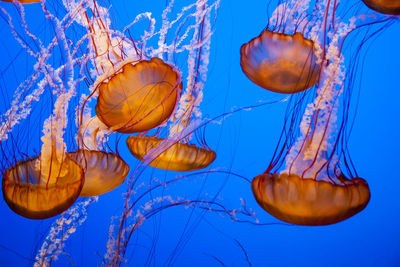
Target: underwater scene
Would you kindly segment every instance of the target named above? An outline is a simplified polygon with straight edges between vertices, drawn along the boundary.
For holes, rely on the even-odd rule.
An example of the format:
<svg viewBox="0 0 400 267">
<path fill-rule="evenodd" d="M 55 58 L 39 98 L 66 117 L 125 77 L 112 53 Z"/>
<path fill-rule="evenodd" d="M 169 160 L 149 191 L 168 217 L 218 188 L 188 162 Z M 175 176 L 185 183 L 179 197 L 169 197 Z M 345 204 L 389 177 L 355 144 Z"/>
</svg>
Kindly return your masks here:
<svg viewBox="0 0 400 267">
<path fill-rule="evenodd" d="M 254 0 L 250 1 L 210 0 L 0 0 L 0 154 L 1 186 L 0 209 L 0 266 L 345 266 L 400 266 L 399 196 L 400 176 L 396 170 L 400 163 L 400 104 L 400 0 Z"/>
</svg>

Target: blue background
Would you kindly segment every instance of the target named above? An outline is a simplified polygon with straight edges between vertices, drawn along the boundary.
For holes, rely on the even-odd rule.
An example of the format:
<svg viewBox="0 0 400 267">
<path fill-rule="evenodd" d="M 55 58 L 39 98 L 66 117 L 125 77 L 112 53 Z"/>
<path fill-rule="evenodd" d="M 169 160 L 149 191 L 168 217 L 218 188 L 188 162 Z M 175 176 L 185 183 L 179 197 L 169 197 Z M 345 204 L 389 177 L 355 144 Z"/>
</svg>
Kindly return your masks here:
<svg viewBox="0 0 400 267">
<path fill-rule="evenodd" d="M 360 60 L 355 92 L 360 91 L 357 114 L 349 145 L 349 150 L 359 175 L 368 181 L 371 192 L 371 200 L 365 210 L 350 219 L 334 225 L 319 227 L 305 227 L 282 224 L 260 208 L 253 198 L 249 183 L 236 177 L 223 174 L 209 173 L 205 176 L 193 178 L 167 189 L 168 194 L 190 198 L 199 194 L 212 196 L 218 193 L 218 200 L 229 208 L 239 208 L 242 198 L 255 211 L 261 223 L 270 224 L 264 226 L 247 223 L 233 222 L 226 216 L 181 207 L 165 210 L 151 220 L 146 221 L 131 241 L 126 257 L 128 266 L 161 266 L 171 264 L 175 266 L 220 266 L 219 260 L 228 266 L 247 266 L 246 257 L 236 240 L 243 246 L 253 266 L 400 266 L 399 196 L 400 176 L 398 171 L 400 143 L 399 119 L 400 77 L 400 21 L 387 28 L 365 45 Z M 257 105 L 261 101 L 283 100 L 284 96 L 266 91 L 253 84 L 241 71 L 239 49 L 241 45 L 259 34 L 266 25 L 269 15 L 266 1 L 236 1 L 222 0 L 212 41 L 208 80 L 204 92 L 205 97 L 201 107 L 204 116 L 211 118 L 237 108 Z M 271 157 L 281 130 L 286 103 L 282 102 L 251 109 L 232 114 L 220 124 L 208 124 L 205 129 L 205 137 L 209 146 L 217 152 L 217 158 L 210 168 L 231 171 L 251 179 L 265 170 Z M 90 207 L 87 220 L 66 243 L 65 250 L 77 266 L 96 266 L 100 264 L 106 248 L 107 229 L 111 218 L 120 214 L 123 201 L 121 196 L 126 188 L 125 184 L 114 191 L 100 197 L 99 201 Z M 10 211 L 5 202 L 0 199 L 0 266 L 29 266 L 42 239 L 53 219 L 34 221 L 23 218 Z M 13 39 L 3 19 L 0 24 L 0 49 L 1 90 L 10 96 L 18 84 L 31 70 L 29 57 L 19 55 L 20 49 Z M 112 3 L 117 28 L 122 29 L 140 12 L 151 11 L 159 24 L 164 1 L 126 1 Z M 26 8 L 31 15 L 33 28 L 39 28 L 44 35 L 49 28 L 45 26 L 40 7 L 32 5 Z M 146 182 L 152 177 L 166 179 L 178 175 L 148 168 L 141 181 Z M 132 167 L 138 164 L 124 146 L 126 137 L 121 137 L 120 154 Z M 73 266 L 68 257 L 61 255 L 55 266 Z M 0 3 L 5 8 L 12 13 L 9 3 Z M 360 12 L 370 12 L 359 3 Z M 150 245 L 155 246 L 149 257 Z"/>
</svg>

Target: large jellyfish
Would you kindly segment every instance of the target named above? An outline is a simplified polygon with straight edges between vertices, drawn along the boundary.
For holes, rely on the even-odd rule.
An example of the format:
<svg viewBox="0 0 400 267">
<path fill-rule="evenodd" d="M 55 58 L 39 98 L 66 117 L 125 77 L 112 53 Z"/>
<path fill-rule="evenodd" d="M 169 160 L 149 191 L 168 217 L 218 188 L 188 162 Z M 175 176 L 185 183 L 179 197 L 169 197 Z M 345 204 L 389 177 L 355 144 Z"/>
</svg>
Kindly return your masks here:
<svg viewBox="0 0 400 267">
<path fill-rule="evenodd" d="M 107 125 L 111 130 L 126 133 L 144 132 L 160 125 L 168 119 L 174 110 L 180 96 L 182 84 L 180 73 L 157 57 L 150 60 L 142 60 L 134 64 L 128 62 L 120 69 L 115 70 L 117 73 L 107 77 L 108 82 L 102 82 L 99 86 L 99 94 L 96 107 L 96 112 L 101 121 Z"/>
<path fill-rule="evenodd" d="M 2 188 L 4 200 L 13 211 L 22 216 L 32 219 L 40 219 L 49 218 L 59 214 L 69 208 L 75 202 L 81 191 L 83 184 L 84 175 L 82 167 L 68 157 L 64 158 L 59 168 L 53 166 L 57 164 L 51 164 L 56 160 L 52 159 L 48 162 L 44 162 L 37 157 L 20 162 L 4 172 L 2 183 Z M 46 169 L 50 173 L 55 173 L 50 176 L 42 172 L 41 169 Z M 50 165 L 43 168 L 37 166 L 45 164 Z"/>
<path fill-rule="evenodd" d="M 0 138 L 3 151 L 7 150 L 12 152 L 8 154 L 9 160 L 2 163 L 3 180 L 2 185 L 4 199 L 11 209 L 22 216 L 33 219 L 40 219 L 52 217 L 66 210 L 75 202 L 81 191 L 84 181 L 84 170 L 77 162 L 67 155 L 67 145 L 64 139 L 65 131 L 71 130 L 68 121 L 68 114 L 69 104 L 74 95 L 77 88 L 78 82 L 74 80 L 79 69 L 74 69 L 73 64 L 78 62 L 58 38 L 64 40 L 61 31 L 59 35 L 52 38 L 46 48 L 33 34 L 29 35 L 34 45 L 29 45 L 19 36 L 15 38 L 29 54 L 33 55 L 38 62 L 33 69 L 33 75 L 20 85 L 9 108 L 6 112 L 2 122 Z M 57 49 L 66 55 L 66 62 L 63 66 L 56 69 L 46 62 L 52 56 L 51 52 Z M 30 139 L 38 138 L 40 134 L 40 148 L 32 144 Z M 14 127 L 27 118 L 35 118 L 19 128 Z M 41 98 L 48 104 L 43 106 L 34 105 Z M 40 118 L 37 122 L 35 116 L 49 116 L 44 120 Z M 17 6 L 19 12 L 24 13 L 24 6 Z M 8 15 L 8 24 L 12 26 L 11 17 Z M 17 35 L 16 29 L 12 27 L 13 33 Z M 33 89 L 35 82 L 37 82 L 37 88 Z M 58 31 L 64 26 L 58 25 Z M 33 127 L 26 132 L 26 127 Z M 18 132 L 18 138 L 16 138 L 16 128 Z M 16 144 L 11 144 L 15 140 Z"/>
<path fill-rule="evenodd" d="M 3 172 L 2 190 L 5 201 L 13 211 L 25 217 L 33 219 L 40 219 L 52 217 L 66 210 L 75 202 L 81 191 L 84 181 L 84 170 L 79 164 L 66 153 L 66 145 L 63 140 L 64 131 L 66 128 L 68 102 L 75 88 L 72 84 L 67 90 L 61 86 L 58 88 L 61 92 L 57 100 L 54 104 L 54 113 L 49 118 L 45 120 L 43 128 L 43 134 L 41 138 L 42 146 L 39 155 L 30 157 L 18 161 L 14 164 L 11 159 L 6 165 L 12 165 L 11 167 L 1 166 L 8 169 Z M 7 132 L 0 139 L 7 139 Z M 25 134 L 22 138 L 29 138 L 29 134 Z M 8 127 L 9 125 L 3 123 L 3 127 Z"/>
</svg>

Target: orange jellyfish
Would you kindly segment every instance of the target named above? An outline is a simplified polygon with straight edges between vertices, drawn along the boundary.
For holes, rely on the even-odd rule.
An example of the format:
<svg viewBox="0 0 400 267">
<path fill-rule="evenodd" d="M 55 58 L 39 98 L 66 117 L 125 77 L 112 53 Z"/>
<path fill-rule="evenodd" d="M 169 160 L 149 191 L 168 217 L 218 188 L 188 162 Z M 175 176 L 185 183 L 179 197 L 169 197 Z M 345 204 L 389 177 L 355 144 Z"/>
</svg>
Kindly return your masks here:
<svg viewBox="0 0 400 267">
<path fill-rule="evenodd" d="M 299 225 L 327 225 L 336 223 L 344 220 L 356 214 L 364 209 L 368 203 L 370 198 L 370 192 L 367 182 L 361 178 L 348 179 L 343 174 L 336 178 L 334 182 L 318 180 L 313 177 L 302 177 L 296 174 L 282 174 L 264 173 L 254 178 L 252 182 L 252 191 L 259 205 L 269 213 L 280 220 Z"/>
<path fill-rule="evenodd" d="M 44 72 L 44 77 L 40 82 L 42 89 L 51 88 L 49 95 L 43 96 L 41 100 L 49 104 L 26 109 L 24 115 L 30 118 L 19 130 L 10 131 L 11 138 L 6 134 L 2 136 L 0 144 L 3 151 L 12 151 L 12 155 L 7 155 L 16 162 L 2 163 L 3 173 L 2 187 L 4 200 L 13 211 L 22 216 L 32 219 L 43 219 L 52 217 L 59 214 L 69 208 L 79 196 L 84 182 L 84 171 L 80 165 L 66 153 L 67 145 L 64 139 L 65 132 L 71 130 L 72 126 L 69 120 L 67 109 L 76 89 L 72 83 L 66 86 L 55 84 L 47 84 L 50 74 Z M 42 132 L 40 139 L 42 143 L 39 156 L 29 158 L 34 141 L 38 136 L 37 130 Z M 43 124 L 43 128 L 38 127 L 38 123 L 47 112 L 51 113 Z M 19 106 L 14 103 L 13 108 L 25 108 L 24 102 Z M 18 160 L 19 154 L 24 155 L 24 160 Z M 38 96 L 33 93 L 28 100 Z M 16 141 L 12 143 L 4 141 L 9 139 Z M 16 116 L 12 119 L 21 119 Z M 32 150 L 37 154 L 36 149 Z"/>
<path fill-rule="evenodd" d="M 389 15 L 400 15 L 400 1 L 398 0 L 362 0 L 368 7 L 377 12 Z"/>
<path fill-rule="evenodd" d="M 328 127 L 324 122 L 319 130 L 319 124 L 315 117 L 305 130 L 305 135 L 298 138 L 297 144 L 291 144 L 289 138 L 293 138 L 294 130 L 284 129 L 289 132 L 289 137 L 275 155 L 266 171 L 253 179 L 251 186 L 255 199 L 261 207 L 273 216 L 283 221 L 301 225 L 327 225 L 336 223 L 351 217 L 364 209 L 368 204 L 370 197 L 369 187 L 366 181 L 356 174 L 349 162 L 348 156 L 344 156 L 344 166 L 349 176 L 345 176 L 340 167 L 339 157 L 335 153 L 339 148 L 342 139 L 341 132 L 333 142 L 334 146 L 326 142 L 330 139 L 320 135 L 321 131 L 329 131 Z M 286 160 L 285 169 L 279 170 Z M 341 148 L 341 153 L 346 153 L 346 148 Z M 315 111 L 312 116 L 319 116 Z M 292 114 L 292 119 L 296 117 L 296 114 Z M 322 115 L 319 119 L 324 119 Z"/>
<path fill-rule="evenodd" d="M 69 208 L 75 201 L 78 197 L 82 189 L 84 178 L 83 168 L 69 157 L 65 156 L 60 163 L 55 157 L 53 160 L 44 162 L 38 157 L 19 162 L 4 172 L 2 183 L 3 198 L 13 212 L 30 219 L 43 219 L 52 217 L 57 215 Z"/>
<path fill-rule="evenodd" d="M 206 32 L 211 27 L 208 19 L 203 16 L 199 25 L 198 36 L 192 40 L 197 40 L 189 52 L 187 86 L 179 102 L 178 108 L 174 115 L 169 122 L 169 133 L 167 138 L 141 136 L 131 137 L 127 138 L 127 144 L 130 151 L 136 158 L 148 164 L 153 167 L 176 171 L 192 171 L 205 168 L 211 164 L 216 158 L 216 153 L 205 144 L 201 147 L 189 143 L 192 133 L 188 129 L 196 130 L 194 125 L 201 120 L 201 113 L 199 107 L 203 95 L 202 90 L 205 83 L 209 53 L 209 45 L 210 41 L 209 36 Z"/>
<path fill-rule="evenodd" d="M 318 78 L 315 95 L 312 104 L 304 97 L 292 94 L 284 127 L 273 157 L 266 171 L 253 179 L 251 185 L 254 196 L 259 205 L 270 214 L 283 221 L 301 225 L 326 225 L 336 223 L 351 217 L 363 210 L 368 204 L 370 197 L 369 187 L 366 181 L 358 176 L 352 163 L 346 146 L 349 98 L 351 94 L 351 84 L 345 84 L 345 75 L 343 63 L 342 40 L 352 31 L 352 27 L 344 28 L 346 24 L 329 19 L 335 9 L 326 5 L 327 14 L 325 18 L 317 24 L 313 35 L 324 36 L 330 36 L 330 39 L 315 40 L 318 47 L 323 48 L 321 68 Z M 335 31 L 337 25 L 334 23 L 339 23 L 343 30 Z M 304 111 L 302 118 L 299 111 Z M 320 25 L 329 25 L 324 27 Z"/>
<path fill-rule="evenodd" d="M 129 171 L 129 167 L 117 154 L 98 151 L 88 150 L 79 150 L 79 151 L 68 153 L 71 158 L 75 160 L 83 167 L 85 174 L 85 181 L 79 196 L 84 197 L 95 196 L 104 194 L 116 188 L 123 183 Z"/>
<path fill-rule="evenodd" d="M 25 160 L 20 160 L 15 164 L 9 162 L 7 166 L 1 165 L 5 170 L 3 174 L 2 188 L 4 200 L 15 213 L 30 219 L 43 219 L 55 216 L 66 210 L 75 202 L 79 195 L 84 183 L 84 170 L 79 164 L 66 153 L 67 145 L 64 140 L 64 136 L 65 130 L 70 130 L 71 124 L 68 123 L 67 109 L 75 87 L 71 86 L 66 90 L 60 90 L 58 95 L 53 93 L 51 97 L 56 99 L 51 105 L 45 106 L 42 105 L 39 109 L 31 112 L 28 116 L 43 115 L 44 110 L 48 107 L 52 114 L 44 121 L 43 128 L 36 128 L 42 131 L 41 139 L 42 143 L 39 155 Z M 23 155 L 29 154 L 29 148 L 32 144 L 32 136 L 36 136 L 35 130 L 38 121 L 34 120 L 34 126 L 31 131 L 22 131 L 22 136 L 18 135 L 18 140 L 14 135 L 11 139 L 17 140 L 17 146 L 12 143 L 12 149 L 18 151 L 23 147 L 24 152 Z M 8 146 L 7 143 L 0 143 L 3 149 Z M 18 157 L 17 152 L 11 156 L 16 160 Z M 3 136 L 3 141 L 9 138 Z M 27 146 L 21 146 L 25 142 Z"/>
<path fill-rule="evenodd" d="M 320 66 L 317 62 L 313 41 L 305 38 L 302 33 L 296 32 L 293 35 L 265 30 L 257 37 L 242 46 L 240 50 L 241 57 L 240 62 L 242 70 L 251 81 L 263 88 L 274 92 L 291 94 L 303 91 L 315 85 L 318 80 L 320 70 Z"/>
<path fill-rule="evenodd" d="M 53 217 L 68 209 L 78 198 L 84 183 L 84 172 L 81 166 L 66 153 L 69 142 L 66 143 L 64 137 L 68 136 L 74 127 L 69 119 L 70 110 L 69 103 L 74 101 L 77 94 L 77 85 L 74 81 L 79 79 L 74 69 L 76 61 L 71 57 L 65 58 L 59 55 L 70 54 L 70 48 L 80 50 L 79 45 L 73 48 L 64 44 L 68 39 L 65 35 L 56 37 L 57 33 L 64 32 L 67 28 L 57 23 L 54 29 L 55 34 L 51 44 L 35 46 L 35 42 L 41 43 L 41 37 L 33 32 L 28 33 L 33 42 L 22 46 L 27 54 L 35 55 L 36 63 L 30 68 L 31 75 L 26 74 L 26 80 L 18 83 L 12 100 L 2 102 L 8 109 L 1 121 L 0 146 L 4 155 L 1 164 L 3 198 L 12 211 L 29 219 L 43 219 Z M 25 21 L 25 13 L 19 9 L 21 28 L 29 28 Z M 41 146 L 40 153 L 35 145 L 35 140 L 41 140 Z M 54 56 L 59 60 L 47 61 L 50 55 Z M 11 29 L 15 29 L 8 14 L 9 18 L 8 23 Z M 20 36 L 20 32 L 15 30 L 15 36 Z M 20 1 L 26 3 L 31 1 Z"/>
<path fill-rule="evenodd" d="M 195 145 L 178 142 L 169 147 L 154 159 L 149 165 L 157 168 L 178 171 L 192 171 L 202 169 L 207 167 L 215 160 L 216 154 L 213 150 L 195 146 Z M 157 148 L 164 139 L 160 139 L 152 137 L 138 137 L 132 136 L 127 139 L 127 144 L 130 151 L 137 159 L 144 161 L 144 156 L 148 154 L 153 149 Z"/>
<path fill-rule="evenodd" d="M 322 116 L 317 119 L 321 110 L 316 109 L 312 113 L 311 123 L 303 128 L 303 135 L 297 138 L 298 140 L 294 145 L 292 141 L 296 131 L 292 129 L 285 129 L 289 135 L 280 143 L 268 168 L 264 173 L 255 177 L 251 184 L 254 196 L 259 205 L 269 213 L 280 220 L 299 225 L 327 225 L 342 221 L 358 213 L 366 207 L 370 198 L 370 193 L 368 183 L 356 174 L 348 155 L 345 147 L 339 148 L 343 141 L 342 130 L 338 136 L 332 138 L 323 134 L 331 130 L 327 124 L 320 121 L 327 119 Z M 340 159 L 337 150 L 343 158 L 345 168 L 340 167 Z M 292 114 L 291 119 L 295 120 L 297 114 Z M 302 121 L 307 121 L 306 114 Z M 346 170 L 347 176 L 342 170 Z"/>
<path fill-rule="evenodd" d="M 99 92 L 96 108 L 96 113 L 100 120 L 113 131 L 124 133 L 133 133 L 146 131 L 163 124 L 170 117 L 176 106 L 181 93 L 182 83 L 180 73 L 175 69 L 158 58 L 153 58 L 150 60 L 143 60 L 134 64 L 130 63 L 125 64 L 106 80 L 100 83 L 98 88 Z"/>
</svg>

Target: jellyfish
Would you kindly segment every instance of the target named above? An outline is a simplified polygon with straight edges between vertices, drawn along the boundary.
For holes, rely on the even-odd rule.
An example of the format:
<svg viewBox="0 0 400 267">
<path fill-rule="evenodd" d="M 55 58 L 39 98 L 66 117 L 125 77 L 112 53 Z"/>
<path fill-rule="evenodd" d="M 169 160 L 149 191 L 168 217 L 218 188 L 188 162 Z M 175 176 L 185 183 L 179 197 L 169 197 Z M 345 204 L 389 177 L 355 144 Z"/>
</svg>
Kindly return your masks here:
<svg viewBox="0 0 400 267">
<path fill-rule="evenodd" d="M 213 150 L 204 148 L 189 144 L 179 142 L 174 144 L 159 155 L 149 164 L 150 166 L 162 169 L 177 171 L 191 171 L 205 168 L 211 164 L 217 156 Z M 130 151 L 135 157 L 144 162 L 144 156 L 148 154 L 153 149 L 157 148 L 164 139 L 159 139 L 152 137 L 140 137 L 132 136 L 127 139 L 127 144 Z"/>
<path fill-rule="evenodd" d="M 366 5 L 371 9 L 378 12 L 389 15 L 400 15 L 400 1 L 396 0 L 389 1 L 387 0 L 362 0 L 365 4 Z"/>
<path fill-rule="evenodd" d="M 86 197 L 102 195 L 114 189 L 124 182 L 125 179 L 129 172 L 129 167 L 122 158 L 115 154 L 110 152 L 105 152 L 93 150 L 81 150 L 68 153 L 68 156 L 78 162 L 83 168 L 85 174 L 85 178 L 82 189 L 79 195 L 81 197 Z"/>
<path fill-rule="evenodd" d="M 44 121 L 42 128 L 34 128 L 30 131 L 22 131 L 16 138 L 11 128 L 15 126 L 16 122 L 10 124 L 7 120 L 2 126 L 2 150 L 7 149 L 7 144 L 3 142 L 10 139 L 7 135 L 11 135 L 11 140 L 15 139 L 18 146 L 11 149 L 16 150 L 24 140 L 28 140 L 41 131 L 41 146 L 39 155 L 31 157 L 29 151 L 22 152 L 24 159 L 19 161 L 17 155 L 11 155 L 17 161 L 15 165 L 10 161 L 5 164 L 12 165 L 4 171 L 2 185 L 4 199 L 11 209 L 19 215 L 32 219 L 43 219 L 52 217 L 59 214 L 67 209 L 75 202 L 81 191 L 84 181 L 84 173 L 82 167 L 73 159 L 67 155 L 67 145 L 64 140 L 65 131 L 71 130 L 68 126 L 68 105 L 76 90 L 76 83 L 66 79 L 66 85 L 62 83 L 51 83 L 50 79 L 59 80 L 58 73 L 69 74 L 73 77 L 74 71 L 70 66 L 64 66 L 63 71 L 48 72 L 49 66 L 42 70 L 44 78 L 39 83 L 39 87 L 32 95 L 41 95 L 36 92 L 50 87 L 49 96 L 43 97 L 44 101 L 50 101 L 50 114 Z M 10 112 L 10 116 L 18 121 L 29 116 L 41 115 L 45 116 L 44 107 L 36 107 L 32 112 L 32 98 L 28 97 L 28 103 L 24 100 L 21 106 L 17 106 L 17 101 L 13 101 L 11 111 L 20 109 L 24 110 L 21 114 Z M 30 141 L 27 141 L 25 149 L 31 145 Z M 35 120 L 33 125 L 38 126 Z M 17 99 L 21 96 L 17 95 Z"/>
<path fill-rule="evenodd" d="M 180 73 L 157 57 L 150 60 L 143 60 L 135 64 L 127 63 L 111 77 L 109 77 L 107 82 L 103 82 L 99 87 L 99 96 L 97 100 L 96 113 L 102 122 L 108 126 L 111 130 L 123 133 L 134 133 L 147 131 L 158 126 L 167 120 L 171 115 L 175 108 L 181 92 L 182 85 Z"/>
<path fill-rule="evenodd" d="M 341 96 L 345 90 L 352 90 L 345 83 L 344 57 L 341 50 L 341 43 L 348 34 L 357 28 L 356 19 L 350 19 L 348 25 L 336 17 L 334 21 L 329 19 L 335 16 L 334 9 L 330 9 L 330 4 L 321 3 L 320 10 L 327 10 L 327 17 L 318 23 L 333 23 L 328 28 L 320 27 L 317 22 L 314 27 L 323 30 L 336 28 L 341 30 L 333 32 L 329 30 L 318 36 L 330 36 L 329 40 L 314 40 L 318 47 L 323 48 L 322 55 L 322 65 L 315 96 L 312 103 L 305 104 L 305 98 L 293 100 L 294 106 L 290 108 L 289 123 L 285 124 L 279 143 L 272 160 L 265 172 L 253 179 L 251 186 L 255 199 L 262 208 L 275 217 L 283 221 L 300 225 L 329 225 L 348 219 L 363 210 L 367 205 L 370 199 L 370 192 L 368 184 L 365 180 L 357 175 L 347 150 L 344 131 L 346 130 L 349 91 L 345 93 L 342 100 Z M 304 109 L 304 113 L 300 121 L 298 110 Z M 339 109 L 343 111 L 342 117 L 338 116 Z"/>
<path fill-rule="evenodd" d="M 363 179 L 358 177 L 350 179 L 342 175 L 334 178 L 334 182 L 303 177 L 296 174 L 274 174 L 266 173 L 255 177 L 252 182 L 252 188 L 255 198 L 262 208 L 275 217 L 279 219 L 293 224 L 313 226 L 314 225 L 327 225 L 336 223 L 347 219 L 358 213 L 364 209 L 368 203 L 370 198 L 370 192 L 367 182 Z"/>
<path fill-rule="evenodd" d="M 46 219 L 57 215 L 68 209 L 76 200 L 81 192 L 84 179 L 84 175 L 82 167 L 68 156 L 63 159 L 61 166 L 54 164 L 57 160 L 51 160 L 48 162 L 41 161 L 39 157 L 32 158 L 19 162 L 6 171 L 3 176 L 2 183 L 3 198 L 10 208 L 16 213 L 24 217 L 31 219 Z M 42 173 L 40 166 L 49 164 L 44 169 L 48 169 L 49 173 Z"/>
<path fill-rule="evenodd" d="M 311 25 L 306 25 L 305 21 L 309 21 L 312 25 L 312 17 L 304 7 L 301 2 L 295 4 L 285 3 L 280 4 L 271 17 L 268 25 L 259 36 L 242 45 L 240 51 L 240 65 L 244 74 L 254 83 L 263 88 L 273 92 L 288 94 L 298 93 L 312 87 L 318 82 L 320 71 L 319 51 L 314 42 L 315 36 L 309 30 Z M 307 34 L 311 37 L 306 38 Z"/>
<path fill-rule="evenodd" d="M 245 75 L 254 83 L 263 88 L 273 92 L 290 94 L 303 91 L 313 86 L 317 83 L 320 69 L 317 59 L 313 41 L 305 38 L 302 33 L 297 32 L 292 35 L 268 30 L 264 30 L 260 35 L 241 47 L 241 57 L 240 64 Z"/>
<path fill-rule="evenodd" d="M 52 217 L 59 214 L 67 209 L 75 202 L 81 191 L 84 180 L 83 168 L 74 160 L 66 154 L 68 147 L 64 139 L 65 131 L 71 130 L 68 117 L 69 103 L 75 94 L 77 84 L 74 80 L 75 72 L 72 60 L 56 69 L 46 62 L 50 56 L 42 51 L 45 50 L 50 51 L 58 47 L 63 53 L 63 46 L 58 46 L 61 41 L 56 39 L 47 47 L 41 46 L 39 53 L 33 52 L 31 47 L 24 47 L 31 53 L 42 60 L 34 67 L 34 75 L 28 79 L 27 83 L 22 83 L 11 104 L 11 108 L 6 112 L 7 116 L 1 127 L 1 144 L 3 149 L 8 146 L 4 141 L 9 140 L 9 134 L 18 146 L 11 144 L 13 151 L 20 149 L 24 140 L 40 135 L 41 144 L 40 153 L 36 156 L 29 156 L 30 152 L 26 149 L 35 144 L 27 140 L 22 153 L 24 160 L 18 160 L 17 152 L 10 156 L 17 161 L 14 165 L 11 160 L 6 163 L 11 166 L 4 172 L 2 186 L 4 199 L 11 209 L 18 214 L 31 219 L 42 219 Z M 44 120 L 42 128 L 38 127 L 36 120 L 28 121 L 28 128 L 33 128 L 29 131 L 23 130 L 15 137 L 15 126 L 23 119 L 38 116 L 45 117 L 47 112 L 48 117 Z M 33 100 L 35 97 L 49 103 L 39 108 Z M 43 78 L 37 82 L 37 88 L 32 91 L 32 84 L 41 77 Z"/>
<path fill-rule="evenodd" d="M 84 181 L 84 173 L 82 167 L 66 153 L 67 149 L 67 145 L 64 140 L 64 135 L 66 130 L 70 130 L 68 126 L 68 111 L 69 103 L 75 92 L 76 88 L 76 83 L 66 80 L 67 85 L 55 83 L 50 83 L 48 79 L 59 79 L 56 72 L 47 73 L 48 69 L 43 70 L 45 78 L 39 82 L 41 89 L 48 88 L 52 88 L 49 98 L 45 98 L 45 101 L 56 99 L 50 106 L 51 113 L 43 124 L 41 139 L 40 155 L 17 161 L 16 164 L 4 171 L 2 186 L 4 199 L 11 209 L 18 214 L 27 218 L 34 219 L 40 219 L 49 218 L 59 214 L 67 209 L 74 203 L 81 192 Z M 18 135 L 17 144 L 23 142 L 19 139 L 30 139 L 29 131 L 22 131 L 23 134 Z M 63 70 L 73 76 L 74 70 L 67 65 Z M 23 106 L 22 107 L 26 112 L 23 116 L 33 115 L 31 109 Z M 3 141 L 8 139 L 7 130 L 3 130 L 1 138 Z M 39 107 L 39 112 L 34 114 L 44 115 L 43 111 L 44 107 Z M 7 122 L 1 126 L 3 129 L 11 126 Z M 28 150 L 22 155 L 28 155 Z M 17 109 L 20 107 L 16 106 L 11 109 Z M 22 118 L 17 116 L 18 120 Z M 13 136 L 13 130 L 10 135 Z M 16 159 L 16 155 L 12 155 Z M 2 147 L 5 146 L 2 142 Z"/>
<path fill-rule="evenodd" d="M 180 73 L 171 66 L 165 63 L 160 58 L 153 58 L 149 60 L 142 60 L 135 64 L 129 63 L 125 64 L 121 69 L 117 69 L 115 74 L 108 76 L 108 80 L 101 83 L 98 88 L 99 92 L 96 108 L 96 113 L 102 122 L 106 124 L 112 131 L 117 131 L 123 133 L 134 133 L 147 131 L 160 125 L 168 119 L 174 110 L 179 99 L 181 92 L 182 85 Z"/>
<path fill-rule="evenodd" d="M 148 57 L 143 52 L 146 42 L 140 43 L 126 37 L 123 33 L 110 29 L 110 19 L 107 8 L 102 7 L 94 1 L 87 1 L 87 8 L 80 8 L 78 2 L 64 3 L 68 10 L 78 9 L 78 15 L 73 18 L 74 22 L 84 27 L 90 36 L 88 47 L 93 57 L 91 61 L 94 67 L 92 72 L 95 76 L 94 84 L 90 87 L 91 91 L 82 104 L 80 114 L 80 125 L 85 123 L 81 120 L 85 113 L 90 113 L 90 101 L 97 100 L 95 109 L 97 117 L 113 132 L 128 133 L 144 132 L 161 125 L 170 117 L 176 106 L 181 94 L 182 83 L 180 71 L 158 57 Z M 138 22 L 144 18 L 137 18 Z M 145 40 L 151 36 L 144 36 Z"/>
</svg>

